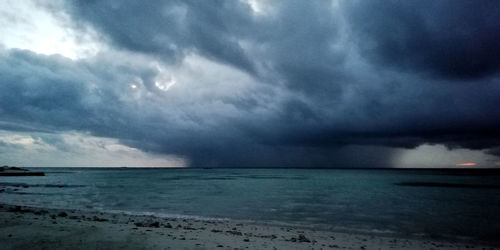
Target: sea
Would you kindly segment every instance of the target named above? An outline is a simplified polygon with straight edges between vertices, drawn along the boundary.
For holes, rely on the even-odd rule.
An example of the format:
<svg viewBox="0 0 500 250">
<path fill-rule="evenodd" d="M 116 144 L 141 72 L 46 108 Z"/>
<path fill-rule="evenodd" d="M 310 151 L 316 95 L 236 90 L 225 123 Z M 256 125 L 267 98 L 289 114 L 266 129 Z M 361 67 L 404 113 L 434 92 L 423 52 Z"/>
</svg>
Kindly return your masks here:
<svg viewBox="0 0 500 250">
<path fill-rule="evenodd" d="M 361 233 L 397 234 L 409 237 L 421 237 L 489 241 L 500 242 L 500 170 L 437 170 L 351 169 L 215 168 L 211 169 L 195 168 L 33 168 L 32 171 L 44 171 L 47 176 L 11 177 L 0 177 L 0 203 L 7 204 L 52 208 L 75 209 L 181 218 L 191 218 L 211 220 L 239 220 L 257 223 L 282 225 Z"/>
</svg>

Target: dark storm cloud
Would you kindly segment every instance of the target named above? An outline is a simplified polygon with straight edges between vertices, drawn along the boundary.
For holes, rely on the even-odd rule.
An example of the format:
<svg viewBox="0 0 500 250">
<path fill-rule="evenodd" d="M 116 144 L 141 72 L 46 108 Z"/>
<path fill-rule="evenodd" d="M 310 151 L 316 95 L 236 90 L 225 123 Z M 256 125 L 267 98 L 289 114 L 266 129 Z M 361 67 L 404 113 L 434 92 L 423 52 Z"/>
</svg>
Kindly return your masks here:
<svg viewBox="0 0 500 250">
<path fill-rule="evenodd" d="M 83 60 L 76 62 L 60 56 L 43 56 L 28 51 L 14 50 L 4 51 L 0 53 L 1 60 L 0 65 L 0 112 L 2 119 L 2 128 L 21 131 L 27 131 L 36 126 L 40 132 L 56 132 L 62 130 L 88 130 L 98 134 L 103 134 L 114 137 L 119 137 L 120 125 L 128 122 L 133 117 L 124 110 L 136 108 L 132 99 L 127 99 L 127 94 L 122 91 L 128 87 L 128 82 L 139 76 L 146 82 L 150 81 L 151 75 L 155 75 L 154 69 L 150 69 L 137 65 L 133 67 L 124 63 L 116 63 L 108 61 L 104 58 L 98 57 L 88 61 Z"/>
<path fill-rule="evenodd" d="M 107 39 L 117 46 L 134 51 L 146 52 L 169 62 L 181 59 L 185 53 L 195 52 L 207 57 L 230 65 L 251 73 L 255 76 L 273 81 L 284 79 L 286 84 L 297 89 L 312 92 L 320 92 L 327 89 L 331 95 L 340 89 L 336 80 L 344 73 L 337 68 L 343 61 L 344 52 L 334 47 L 339 37 L 338 30 L 338 17 L 334 16 L 331 1 L 319 1 L 312 4 L 302 1 L 275 1 L 271 16 L 260 16 L 253 14 L 250 6 L 242 1 L 149 1 L 145 3 L 134 1 L 72 1 L 68 3 L 69 12 L 76 18 L 84 23 L 90 23 Z"/>
<path fill-rule="evenodd" d="M 285 101 L 277 104 L 282 113 L 273 120 L 274 112 L 269 112 L 264 115 L 257 115 L 251 111 L 258 105 L 260 109 L 267 106 L 258 99 L 232 99 L 226 103 L 237 108 L 239 112 L 246 113 L 248 117 L 229 117 L 222 111 L 193 107 L 190 100 L 183 101 L 187 96 L 182 96 L 171 104 L 168 100 L 176 97 L 152 93 L 145 87 L 146 92 L 155 94 L 148 100 L 133 97 L 129 82 L 140 76 L 146 87 L 158 73 L 153 67 L 141 66 L 142 62 L 130 65 L 109 55 L 98 55 L 96 58 L 74 61 L 58 56 L 50 56 L 38 55 L 28 51 L 8 50 L 1 53 L 0 74 L 0 113 L 4 130 L 19 131 L 28 131 L 32 127 L 37 127 L 39 131 L 54 133 L 66 131 L 76 131 L 89 132 L 93 135 L 120 139 L 122 143 L 150 152 L 173 154 L 187 157 L 193 166 L 331 166 L 333 160 L 346 163 L 342 166 L 366 163 L 365 160 L 356 160 L 356 154 L 371 154 L 358 149 L 354 151 L 340 147 L 319 148 L 296 145 L 288 145 L 278 130 L 303 131 L 308 128 L 301 122 L 318 120 L 305 104 L 296 100 Z M 378 153 L 366 162 L 378 166 L 386 166 L 389 157 L 381 157 L 392 154 L 388 149 L 375 149 Z M 44 136 L 43 141 L 64 151 L 67 146 L 52 136 Z M 211 107 L 213 97 L 195 100 L 200 106 Z M 270 93 L 246 91 L 250 95 L 266 96 Z M 215 123 L 206 122 L 217 116 Z M 291 126 L 279 125 L 286 122 Z M 243 104 L 248 102 L 257 104 Z"/>
<path fill-rule="evenodd" d="M 51 133 L 52 131 L 47 129 L 43 129 L 39 127 L 41 126 L 28 126 L 11 122 L 0 122 L 0 130 L 16 131 L 23 132 L 38 132 Z"/>
<path fill-rule="evenodd" d="M 74 61 L 56 56 L 43 56 L 25 51 L 4 50 L 0 56 L 0 129 L 27 131 L 31 128 L 54 132 L 72 130 L 88 132 L 93 135 L 120 139 L 122 143 L 145 151 L 186 156 L 194 166 L 331 166 L 341 162 L 345 166 L 388 166 L 395 148 L 412 148 L 425 143 L 446 145 L 450 148 L 486 149 L 492 154 L 497 154 L 500 138 L 500 119 L 499 48 L 498 3 L 486 0 L 484 5 L 465 1 L 441 2 L 405 1 L 342 1 L 337 9 L 332 1 L 284 1 L 262 2 L 272 6 L 262 14 L 255 13 L 242 1 L 68 1 L 64 7 L 78 27 L 92 26 L 112 48 L 120 49 L 122 54 L 102 53 L 92 58 Z M 166 93 L 158 89 L 154 82 L 162 74 L 150 61 L 158 60 L 169 66 L 182 68 L 193 53 L 209 60 L 212 64 L 201 64 L 199 71 L 216 71 L 220 76 L 191 71 L 176 73 L 202 77 L 178 83 Z M 133 91 L 129 84 L 139 82 L 138 89 Z M 224 79 L 226 73 L 236 75 Z"/>
<path fill-rule="evenodd" d="M 374 0 L 372 1 L 345 1 L 346 15 L 353 30 L 356 34 L 356 41 L 361 45 L 362 53 L 376 64 L 381 64 L 409 71 L 421 70 L 441 77 L 467 80 L 480 78 L 495 74 L 500 70 L 500 18 L 500 4 L 496 1 L 445 0 L 441 1 L 384 1 Z"/>
<path fill-rule="evenodd" d="M 250 22 L 251 17 L 247 6 L 243 6 L 237 1 L 216 1 L 212 2 L 198 1 L 150 1 L 146 2 L 134 1 L 72 1 L 68 3 L 70 12 L 76 17 L 91 23 L 108 39 L 115 45 L 126 49 L 148 53 L 160 56 L 165 60 L 173 61 L 178 60 L 189 50 L 198 50 L 206 56 L 220 60 L 252 72 L 253 66 L 237 43 L 240 36 L 239 28 L 245 28 L 246 23 Z"/>
<path fill-rule="evenodd" d="M 492 148 L 487 151 L 487 153 L 498 156 L 500 156 L 500 147 L 494 147 L 496 148 Z"/>
</svg>

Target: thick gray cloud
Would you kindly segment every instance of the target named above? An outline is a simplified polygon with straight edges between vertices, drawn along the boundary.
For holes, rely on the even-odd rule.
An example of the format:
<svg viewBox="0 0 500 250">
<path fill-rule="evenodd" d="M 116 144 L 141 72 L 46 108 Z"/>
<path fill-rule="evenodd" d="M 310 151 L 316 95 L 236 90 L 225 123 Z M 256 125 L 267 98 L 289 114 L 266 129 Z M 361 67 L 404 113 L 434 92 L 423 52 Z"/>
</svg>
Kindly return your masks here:
<svg viewBox="0 0 500 250">
<path fill-rule="evenodd" d="M 350 25 L 356 34 L 356 41 L 360 44 L 364 55 L 375 63 L 410 71 L 421 70 L 439 77 L 452 78 L 456 80 L 464 80 L 475 79 L 495 74 L 500 70 L 500 28 L 500 5 L 495 1 L 456 1 L 452 0 L 438 1 L 374 1 L 346 1 L 344 5 Z"/>
<path fill-rule="evenodd" d="M 73 27 L 84 29 L 91 26 L 115 52 L 102 52 L 93 57 L 73 61 L 59 56 L 44 56 L 27 51 L 3 49 L 0 55 L 0 128 L 5 130 L 46 132 L 81 131 L 97 136 L 116 138 L 125 144 L 146 151 L 187 157 L 193 166 L 288 166 L 389 166 L 396 148 L 413 148 L 425 143 L 446 145 L 450 148 L 484 149 L 496 155 L 500 139 L 500 98 L 498 43 L 500 39 L 499 22 L 495 17 L 500 5 L 487 0 L 484 6 L 466 1 L 441 2 L 361 1 L 314 1 L 274 1 L 260 14 L 243 1 L 67 1 L 63 9 L 71 18 Z M 175 81 L 175 85 L 167 87 L 161 84 Z"/>
<path fill-rule="evenodd" d="M 341 67 L 345 52 L 335 46 L 339 41 L 338 18 L 330 1 L 320 1 L 313 4 L 302 1 L 275 1 L 269 15 L 255 15 L 248 4 L 241 1 L 149 1 L 145 3 L 134 1 L 72 1 L 67 4 L 69 11 L 77 20 L 90 24 L 102 33 L 104 37 L 115 45 L 125 49 L 148 53 L 168 62 L 180 60 L 185 54 L 193 51 L 211 59 L 226 63 L 253 74 L 257 77 L 274 81 L 282 81 L 291 87 L 310 92 L 322 92 L 326 88 L 330 95 L 339 90 L 338 80 L 344 76 Z"/>
</svg>

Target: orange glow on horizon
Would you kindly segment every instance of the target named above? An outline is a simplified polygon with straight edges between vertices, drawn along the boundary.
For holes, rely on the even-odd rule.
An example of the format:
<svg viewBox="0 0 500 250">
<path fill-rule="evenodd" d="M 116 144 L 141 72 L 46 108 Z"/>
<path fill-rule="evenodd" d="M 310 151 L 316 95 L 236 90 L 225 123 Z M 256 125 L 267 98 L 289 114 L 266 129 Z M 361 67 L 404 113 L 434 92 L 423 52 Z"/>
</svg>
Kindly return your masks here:
<svg viewBox="0 0 500 250">
<path fill-rule="evenodd" d="M 464 163 L 459 163 L 455 165 L 458 166 L 465 167 L 470 166 L 475 166 L 478 164 L 474 162 L 466 162 Z"/>
</svg>

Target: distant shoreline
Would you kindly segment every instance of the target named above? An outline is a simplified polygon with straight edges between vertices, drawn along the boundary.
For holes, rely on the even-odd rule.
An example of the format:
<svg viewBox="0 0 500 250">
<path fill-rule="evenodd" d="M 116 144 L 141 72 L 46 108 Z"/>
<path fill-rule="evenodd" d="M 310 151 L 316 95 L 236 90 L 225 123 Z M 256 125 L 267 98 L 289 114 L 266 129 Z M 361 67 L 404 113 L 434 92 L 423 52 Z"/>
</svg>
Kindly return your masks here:
<svg viewBox="0 0 500 250">
<path fill-rule="evenodd" d="M 45 173 L 43 172 L 0 172 L 0 176 L 45 176 Z"/>
<path fill-rule="evenodd" d="M 1 167 L 0 168 L 0 176 L 44 176 L 45 174 L 44 172 L 38 171 L 30 171 L 29 169 L 16 167 L 14 166 L 3 166 Z"/>
</svg>

